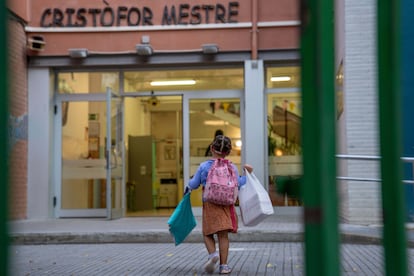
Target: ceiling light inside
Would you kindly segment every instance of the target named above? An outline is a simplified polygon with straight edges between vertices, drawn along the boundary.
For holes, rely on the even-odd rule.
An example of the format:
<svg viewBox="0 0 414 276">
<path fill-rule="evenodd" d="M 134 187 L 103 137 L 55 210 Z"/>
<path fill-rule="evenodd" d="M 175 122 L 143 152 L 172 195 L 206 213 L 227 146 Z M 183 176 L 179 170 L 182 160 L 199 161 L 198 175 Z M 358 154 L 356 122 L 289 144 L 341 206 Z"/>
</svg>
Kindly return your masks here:
<svg viewBox="0 0 414 276">
<path fill-rule="evenodd" d="M 240 140 L 236 140 L 235 145 L 237 146 L 235 147 L 241 148 L 242 145 L 242 141 Z"/>
<path fill-rule="evenodd" d="M 215 126 L 222 126 L 230 124 L 226 121 L 222 120 L 205 120 L 204 123 L 204 125 Z"/>
<path fill-rule="evenodd" d="M 152 86 L 169 86 L 186 85 L 192 85 L 196 84 L 196 81 L 194 80 L 173 80 L 169 81 L 153 81 L 149 84 Z"/>
<path fill-rule="evenodd" d="M 274 82 L 286 82 L 291 80 L 291 77 L 289 76 L 274 76 L 276 77 L 271 77 L 271 81 Z"/>
</svg>

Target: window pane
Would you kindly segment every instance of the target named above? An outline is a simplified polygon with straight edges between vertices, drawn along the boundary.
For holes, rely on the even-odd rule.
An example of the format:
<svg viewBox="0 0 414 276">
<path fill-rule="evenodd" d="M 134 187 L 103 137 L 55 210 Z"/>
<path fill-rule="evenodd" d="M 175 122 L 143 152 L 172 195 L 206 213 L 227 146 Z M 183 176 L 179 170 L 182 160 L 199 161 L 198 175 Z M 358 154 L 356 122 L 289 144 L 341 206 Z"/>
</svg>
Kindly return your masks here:
<svg viewBox="0 0 414 276">
<path fill-rule="evenodd" d="M 109 86 L 113 91 L 119 91 L 119 73 L 115 72 L 67 72 L 63 73 L 58 73 L 58 93 L 104 93 Z"/>
<path fill-rule="evenodd" d="M 208 149 L 215 137 L 218 130 L 222 131 L 224 135 L 228 136 L 232 142 L 232 150 L 230 154 L 227 158 L 233 162 L 237 167 L 241 174 L 241 147 L 240 110 L 240 99 L 236 98 L 223 98 L 212 99 L 195 99 L 190 101 L 190 110 L 189 114 L 190 126 L 190 175 L 194 175 L 200 163 L 211 158 L 211 154 Z M 192 192 L 192 206 L 202 206 L 201 195 L 203 189 L 197 189 Z"/>
<path fill-rule="evenodd" d="M 125 97 L 125 136 L 127 140 L 126 148 L 127 152 L 126 166 L 127 182 L 127 198 L 128 216 L 147 215 L 162 215 L 169 216 L 178 203 L 183 191 L 183 185 L 182 127 L 182 98 L 178 96 L 155 96 L 153 97 Z"/>
<path fill-rule="evenodd" d="M 137 92 L 141 91 L 146 92 L 154 90 L 158 91 L 181 90 L 203 90 L 226 89 L 241 89 L 244 87 L 243 74 L 243 68 L 234 68 L 230 69 L 213 69 L 191 70 L 171 70 L 149 71 L 132 71 L 124 73 L 125 79 L 124 88 L 126 92 Z"/>
<path fill-rule="evenodd" d="M 274 145 L 274 148 L 269 148 L 269 154 L 273 154 L 278 156 L 287 155 L 298 155 L 301 151 L 301 135 L 300 131 L 301 125 L 301 101 L 299 93 L 280 93 L 276 94 L 270 94 L 268 97 L 269 110 L 268 117 L 268 122 L 269 134 L 275 144 L 269 143 L 269 145 Z"/>
<path fill-rule="evenodd" d="M 61 204 L 61 209 L 93 209 L 106 208 L 106 172 L 105 165 L 106 163 L 104 154 L 106 126 L 106 106 L 105 102 L 62 102 L 62 169 Z M 90 114 L 96 114 L 94 121 L 90 121 Z"/>
<path fill-rule="evenodd" d="M 296 92 L 292 93 L 286 93 L 268 94 L 268 142 L 269 176 L 269 193 L 272 199 L 274 205 L 283 206 L 292 206 L 301 205 L 301 199 L 299 194 L 302 172 L 302 166 L 301 155 L 302 151 L 301 130 L 301 101 L 300 94 Z"/>
<path fill-rule="evenodd" d="M 293 87 L 295 88 L 300 87 L 300 67 L 269 67 L 266 71 L 266 87 L 269 88 Z"/>
</svg>

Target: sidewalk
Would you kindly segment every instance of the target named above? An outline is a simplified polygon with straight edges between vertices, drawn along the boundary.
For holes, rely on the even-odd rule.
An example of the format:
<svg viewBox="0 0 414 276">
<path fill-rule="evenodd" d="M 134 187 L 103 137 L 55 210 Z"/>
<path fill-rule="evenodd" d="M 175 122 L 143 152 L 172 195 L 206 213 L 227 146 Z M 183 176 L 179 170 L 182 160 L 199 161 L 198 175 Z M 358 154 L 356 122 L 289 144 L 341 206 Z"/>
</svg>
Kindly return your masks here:
<svg viewBox="0 0 414 276">
<path fill-rule="evenodd" d="M 169 243 L 173 241 L 167 226 L 168 217 L 128 217 L 115 220 L 97 219 L 90 218 L 84 219 L 65 219 L 31 220 L 13 221 L 9 223 L 9 232 L 12 244 L 60 244 L 83 243 Z M 244 227 L 239 216 L 239 229 L 238 234 L 230 234 L 231 241 L 238 242 L 302 242 L 304 231 L 303 223 L 298 213 L 286 214 L 277 212 L 257 226 L 253 227 Z M 339 227 L 342 243 L 367 244 L 381 244 L 382 236 L 382 226 L 369 226 L 342 224 Z M 196 227 L 187 238 L 185 242 L 202 242 L 201 227 L 201 216 L 195 216 L 198 222 Z M 407 239 L 410 247 L 414 247 L 414 227 L 407 225 Z"/>
</svg>

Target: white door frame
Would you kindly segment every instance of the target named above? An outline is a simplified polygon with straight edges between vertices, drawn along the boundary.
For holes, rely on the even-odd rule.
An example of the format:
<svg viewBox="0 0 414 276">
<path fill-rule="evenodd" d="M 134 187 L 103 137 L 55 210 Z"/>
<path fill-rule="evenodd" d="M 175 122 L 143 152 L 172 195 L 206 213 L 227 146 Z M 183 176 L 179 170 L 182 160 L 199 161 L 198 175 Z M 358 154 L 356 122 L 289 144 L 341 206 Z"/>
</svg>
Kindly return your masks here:
<svg viewBox="0 0 414 276">
<path fill-rule="evenodd" d="M 112 215 L 107 208 L 83 209 L 69 209 L 63 210 L 61 207 L 61 201 L 62 169 L 62 106 L 62 102 L 107 102 L 108 100 L 107 93 L 101 93 L 97 94 L 56 94 L 55 99 L 54 133 L 54 167 L 53 182 L 55 186 L 55 196 L 54 217 L 58 218 L 65 217 L 98 217 L 107 218 L 120 216 L 119 211 Z M 122 209 L 124 209 L 125 193 L 125 185 L 122 185 Z M 125 171 L 123 168 L 122 175 L 122 183 L 124 182 L 125 176 Z M 108 170 L 107 166 L 103 166 L 105 170 Z M 122 104 L 120 108 L 124 108 Z M 122 153 L 123 159 L 124 157 L 124 153 Z M 105 175 L 107 176 L 106 171 Z"/>
<path fill-rule="evenodd" d="M 123 139 L 123 115 L 124 111 L 123 102 L 118 93 L 107 86 L 106 93 L 106 110 L 107 108 L 106 125 L 107 130 L 106 133 L 106 177 L 106 211 L 108 220 L 115 219 L 122 217 L 123 215 L 125 203 L 125 185 L 124 154 L 124 146 L 125 142 Z M 116 125 L 116 138 L 112 136 L 112 118 L 114 115 L 116 119 L 115 123 Z M 115 179 L 114 191 L 115 195 L 115 206 L 112 206 L 112 179 Z M 112 143 L 113 138 L 115 138 L 116 143 L 115 146 L 115 152 L 113 152 Z M 116 104 L 115 114 L 112 114 L 112 110 L 113 104 Z M 118 116 L 122 117 L 120 122 Z M 121 123 L 120 127 L 116 124 Z M 119 154 L 116 150 L 119 149 Z"/>
</svg>

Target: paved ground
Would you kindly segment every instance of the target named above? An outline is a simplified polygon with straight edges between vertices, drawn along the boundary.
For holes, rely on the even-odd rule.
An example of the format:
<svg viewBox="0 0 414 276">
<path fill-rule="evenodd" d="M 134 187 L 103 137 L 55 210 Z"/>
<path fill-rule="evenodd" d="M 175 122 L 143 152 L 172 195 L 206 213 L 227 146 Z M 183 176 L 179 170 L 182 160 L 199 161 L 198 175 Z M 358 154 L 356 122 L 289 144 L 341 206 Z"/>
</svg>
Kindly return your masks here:
<svg viewBox="0 0 414 276">
<path fill-rule="evenodd" d="M 184 243 L 176 247 L 170 243 L 166 244 L 160 243 L 155 244 L 139 243 L 137 244 L 88 244 L 16 245 L 11 247 L 11 256 L 10 275 L 14 276 L 41 275 L 81 275 L 90 276 L 97 275 L 101 276 L 136 275 L 206 275 L 202 269 L 207 255 L 203 244 L 197 243 Z M 231 243 L 229 258 L 229 263 L 233 268 L 232 275 L 278 275 L 282 276 L 297 275 L 304 275 L 303 256 L 303 243 L 278 242 L 268 243 L 238 243 Z M 365 245 L 343 244 L 341 248 L 341 268 L 342 275 L 383 275 L 383 251 L 381 246 L 375 245 Z M 414 249 L 410 249 L 410 270 L 414 272 Z"/>
<path fill-rule="evenodd" d="M 9 226 L 12 243 L 10 247 L 10 275 L 110 275 L 203 275 L 202 267 L 206 259 L 206 251 L 202 243 L 201 220 L 197 215 L 197 226 L 183 244 L 176 247 L 168 230 L 167 217 L 129 217 L 110 221 L 103 219 L 57 219 L 12 221 Z M 299 213 L 283 213 L 279 212 L 254 227 L 245 227 L 239 220 L 239 233 L 230 235 L 231 245 L 229 263 L 234 269 L 233 275 L 303 275 L 303 241 L 304 227 Z M 341 239 L 340 255 L 342 275 L 383 275 L 382 225 L 361 225 L 341 224 L 339 227 Z M 406 224 L 410 270 L 414 276 L 414 234 L 413 225 Z"/>
</svg>

